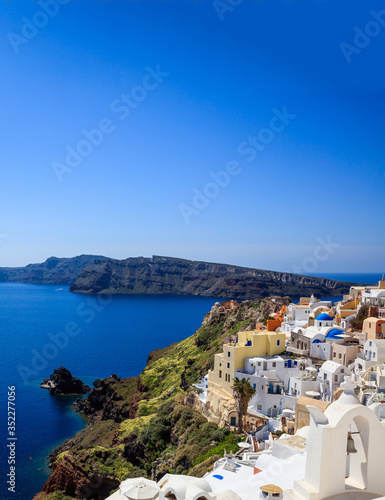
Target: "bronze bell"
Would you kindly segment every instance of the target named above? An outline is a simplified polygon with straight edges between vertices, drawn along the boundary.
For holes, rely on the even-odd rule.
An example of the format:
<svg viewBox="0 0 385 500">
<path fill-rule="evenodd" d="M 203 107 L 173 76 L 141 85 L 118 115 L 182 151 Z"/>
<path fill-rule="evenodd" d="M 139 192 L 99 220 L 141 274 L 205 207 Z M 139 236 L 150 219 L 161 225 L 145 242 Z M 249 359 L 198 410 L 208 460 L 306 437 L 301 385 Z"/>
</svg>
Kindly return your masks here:
<svg viewBox="0 0 385 500">
<path fill-rule="evenodd" d="M 357 451 L 354 444 L 354 440 L 352 437 L 350 432 L 348 433 L 347 446 L 347 452 L 348 454 L 353 453 L 357 453 Z"/>
</svg>

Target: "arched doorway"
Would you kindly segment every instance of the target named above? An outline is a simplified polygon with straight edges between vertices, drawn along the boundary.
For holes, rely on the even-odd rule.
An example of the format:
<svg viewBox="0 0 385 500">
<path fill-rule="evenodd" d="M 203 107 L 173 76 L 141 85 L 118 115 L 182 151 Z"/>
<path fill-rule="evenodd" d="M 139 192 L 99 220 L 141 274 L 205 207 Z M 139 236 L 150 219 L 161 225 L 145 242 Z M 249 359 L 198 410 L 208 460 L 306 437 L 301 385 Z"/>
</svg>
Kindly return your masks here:
<svg viewBox="0 0 385 500">
<path fill-rule="evenodd" d="M 368 469 L 367 465 L 369 440 L 369 422 L 364 416 L 356 416 L 348 427 L 347 440 L 346 468 L 345 485 L 347 490 L 356 489 L 366 489 L 367 485 L 367 475 Z"/>
</svg>

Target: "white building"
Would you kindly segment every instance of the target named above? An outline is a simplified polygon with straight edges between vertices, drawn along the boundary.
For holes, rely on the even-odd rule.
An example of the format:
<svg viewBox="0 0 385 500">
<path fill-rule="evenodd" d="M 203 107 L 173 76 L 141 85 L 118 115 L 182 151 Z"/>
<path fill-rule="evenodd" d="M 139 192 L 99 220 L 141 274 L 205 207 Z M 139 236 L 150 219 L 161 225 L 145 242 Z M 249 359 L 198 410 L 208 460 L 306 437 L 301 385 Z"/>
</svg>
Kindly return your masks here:
<svg viewBox="0 0 385 500">
<path fill-rule="evenodd" d="M 376 367 L 376 377 L 377 393 L 383 393 L 385 390 L 385 364 Z"/>
<path fill-rule="evenodd" d="M 286 391 L 288 388 L 290 377 L 295 376 L 300 370 L 305 368 L 305 360 L 295 360 L 277 355 L 272 357 L 260 357 L 246 358 L 244 364 L 244 370 L 234 372 L 236 377 L 238 373 L 260 376 L 280 380 L 283 384 Z"/>
<path fill-rule="evenodd" d="M 358 383 L 367 370 L 379 364 L 385 363 L 385 339 L 370 339 L 365 341 L 363 345 L 363 352 L 359 354 L 353 363 L 349 367 L 353 374 L 354 381 Z"/>
<path fill-rule="evenodd" d="M 335 343 L 343 344 L 345 335 L 343 329 L 333 324 L 329 315 L 325 315 L 330 319 L 321 319 L 317 321 L 320 316 L 323 317 L 323 313 L 316 318 L 317 326 L 312 326 L 305 328 L 297 328 L 293 329 L 290 335 L 290 339 L 287 346 L 287 351 L 292 352 L 295 354 L 305 356 L 311 356 L 326 360 L 331 359 L 332 352 L 332 348 L 330 344 Z M 328 344 L 321 346 L 316 344 Z"/>
<path fill-rule="evenodd" d="M 320 383 L 321 396 L 324 401 L 333 401 L 333 397 L 334 393 L 340 386 L 344 379 L 346 375 L 350 375 L 350 369 L 339 363 L 329 360 L 324 362 L 319 371 L 317 379 Z"/>
<path fill-rule="evenodd" d="M 385 363 L 385 340 L 381 339 L 372 339 L 374 340 L 368 339 L 364 344 L 363 354 L 366 361 L 372 361 L 376 364 Z"/>
<path fill-rule="evenodd" d="M 309 303 L 305 304 L 301 303 L 297 304 L 292 303 L 287 306 L 286 313 L 282 324 L 280 328 L 283 332 L 289 333 L 296 328 L 300 328 L 304 326 L 308 323 L 310 317 L 314 317 L 314 310 L 321 308 L 329 308 L 333 305 L 331 301 L 315 301 L 314 297 L 312 296 Z"/>
<path fill-rule="evenodd" d="M 380 308 L 384 308 L 385 306 L 385 289 L 369 289 L 371 290 L 366 290 L 362 292 L 361 299 L 360 301 L 361 305 L 366 305 L 375 306 Z"/>
<path fill-rule="evenodd" d="M 199 397 L 202 402 L 202 403 L 206 403 L 207 399 L 208 381 L 208 375 L 207 375 L 200 379 L 198 383 L 192 385 L 197 388 L 199 393 Z"/>
<path fill-rule="evenodd" d="M 328 327 L 332 327 L 333 325 L 333 319 L 329 314 L 322 312 L 324 313 L 319 314 L 315 319 L 314 326 L 319 328 Z"/>
<path fill-rule="evenodd" d="M 290 380 L 290 386 L 287 394 L 298 399 L 298 398 L 302 396 L 309 397 L 317 397 L 321 395 L 320 382 L 317 378 L 317 372 L 315 368 L 315 372 L 311 373 L 306 372 L 303 376 L 293 377 Z"/>
<path fill-rule="evenodd" d="M 249 403 L 249 408 L 251 413 L 264 415 L 270 417 L 275 417 L 280 414 L 287 406 L 285 403 L 285 394 L 288 390 L 291 377 L 298 375 L 305 367 L 305 361 L 287 359 L 280 356 L 272 357 L 260 357 L 246 358 L 244 364 L 244 370 L 235 370 L 234 376 L 240 379 L 244 378 L 249 379 L 250 384 L 256 389 L 256 393 Z"/>
</svg>

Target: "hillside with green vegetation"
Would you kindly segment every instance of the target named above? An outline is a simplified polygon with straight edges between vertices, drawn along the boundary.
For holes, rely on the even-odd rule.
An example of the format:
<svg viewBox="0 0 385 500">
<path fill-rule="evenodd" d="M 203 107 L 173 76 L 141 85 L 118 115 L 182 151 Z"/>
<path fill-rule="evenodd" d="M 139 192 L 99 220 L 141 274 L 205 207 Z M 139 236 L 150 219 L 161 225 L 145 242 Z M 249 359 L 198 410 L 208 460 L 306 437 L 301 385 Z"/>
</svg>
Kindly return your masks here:
<svg viewBox="0 0 385 500">
<path fill-rule="evenodd" d="M 162 349 L 154 351 L 149 355 L 147 366 L 137 378 L 121 379 L 115 375 L 96 382 L 88 397 L 77 402 L 77 409 L 85 414 L 89 425 L 54 452 L 51 457 L 54 469 L 53 473 L 35 500 L 55 500 L 71 498 L 105 499 L 125 478 L 142 476 L 158 480 L 166 473 L 187 474 L 201 476 L 223 455 L 224 449 L 228 452 L 238 450 L 237 442 L 245 439 L 209 421 L 197 411 L 188 405 L 189 395 L 193 385 L 213 367 L 214 355 L 221 351 L 223 343 L 227 342 L 241 330 L 250 330 L 290 301 L 287 297 L 239 303 L 235 309 L 222 314 L 207 314 L 201 327 L 191 337 Z"/>
</svg>

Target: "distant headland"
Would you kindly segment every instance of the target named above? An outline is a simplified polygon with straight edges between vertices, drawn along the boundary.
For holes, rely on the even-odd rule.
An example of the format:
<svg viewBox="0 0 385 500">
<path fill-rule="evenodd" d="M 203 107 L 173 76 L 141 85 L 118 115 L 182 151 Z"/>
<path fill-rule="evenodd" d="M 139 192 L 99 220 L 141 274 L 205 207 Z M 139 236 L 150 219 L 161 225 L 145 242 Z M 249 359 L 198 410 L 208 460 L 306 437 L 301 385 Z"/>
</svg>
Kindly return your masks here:
<svg viewBox="0 0 385 500">
<path fill-rule="evenodd" d="M 155 256 L 149 258 L 138 257 L 119 260 L 93 255 L 82 255 L 71 258 L 50 257 L 45 262 L 17 268 L 0 268 L 0 282 L 18 282 L 36 284 L 52 284 L 69 285 L 71 292 L 90 294 L 168 294 L 197 295 L 229 298 L 241 300 L 261 298 L 276 295 L 304 296 L 312 294 L 323 297 L 348 293 L 351 283 L 316 277 L 305 276 L 297 274 L 249 268 L 224 264 L 195 261 L 171 257 Z"/>
</svg>

